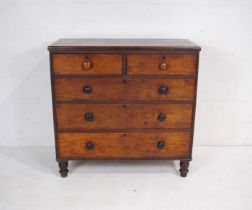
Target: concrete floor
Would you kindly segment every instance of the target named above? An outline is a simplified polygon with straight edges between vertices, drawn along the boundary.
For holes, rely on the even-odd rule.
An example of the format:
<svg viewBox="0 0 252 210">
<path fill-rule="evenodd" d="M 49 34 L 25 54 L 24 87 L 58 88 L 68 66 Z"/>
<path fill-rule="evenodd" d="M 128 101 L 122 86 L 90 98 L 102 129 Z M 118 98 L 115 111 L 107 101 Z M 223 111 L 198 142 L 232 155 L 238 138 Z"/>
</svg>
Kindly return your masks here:
<svg viewBox="0 0 252 210">
<path fill-rule="evenodd" d="M 252 147 L 194 147 L 194 159 L 191 163 L 188 178 L 180 178 L 178 171 L 178 161 L 83 161 L 70 162 L 69 168 L 70 172 L 68 178 L 61 178 L 58 174 L 58 167 L 54 159 L 54 148 L 0 148 L 0 210 L 7 210 L 54 210 L 58 209 L 65 210 L 125 210 L 135 209 L 140 210 L 204 210 L 252 210 Z"/>
</svg>

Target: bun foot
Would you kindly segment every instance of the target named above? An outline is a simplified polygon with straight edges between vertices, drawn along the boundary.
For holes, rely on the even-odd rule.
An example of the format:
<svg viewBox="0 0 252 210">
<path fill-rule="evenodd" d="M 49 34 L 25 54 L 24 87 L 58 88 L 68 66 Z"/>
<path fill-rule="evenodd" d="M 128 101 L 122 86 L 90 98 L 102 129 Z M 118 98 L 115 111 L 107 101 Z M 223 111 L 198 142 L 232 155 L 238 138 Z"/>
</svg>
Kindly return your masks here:
<svg viewBox="0 0 252 210">
<path fill-rule="evenodd" d="M 60 161 L 58 162 L 59 166 L 59 170 L 60 168 L 59 172 L 62 178 L 63 177 L 67 177 L 68 171 L 68 161 Z"/>
<path fill-rule="evenodd" d="M 189 165 L 189 160 L 181 160 L 180 163 L 180 173 L 181 177 L 186 177 L 189 170 L 188 171 Z"/>
</svg>

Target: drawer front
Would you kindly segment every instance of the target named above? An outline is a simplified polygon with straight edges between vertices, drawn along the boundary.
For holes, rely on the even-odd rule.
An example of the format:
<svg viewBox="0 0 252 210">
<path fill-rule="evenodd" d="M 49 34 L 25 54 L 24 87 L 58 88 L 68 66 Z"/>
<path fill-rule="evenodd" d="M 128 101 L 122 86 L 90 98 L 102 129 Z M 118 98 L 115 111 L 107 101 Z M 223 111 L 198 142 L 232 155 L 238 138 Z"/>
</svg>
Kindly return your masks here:
<svg viewBox="0 0 252 210">
<path fill-rule="evenodd" d="M 119 54 L 54 54 L 53 57 L 53 67 L 54 73 L 59 74 L 121 74 L 122 68 L 122 56 Z"/>
<path fill-rule="evenodd" d="M 194 96 L 194 80 L 192 79 L 128 79 L 124 81 L 120 79 L 83 78 L 55 78 L 55 96 L 57 101 L 78 100 L 192 100 Z"/>
<path fill-rule="evenodd" d="M 190 132 L 175 132 L 167 133 L 169 132 L 148 133 L 143 133 L 58 133 L 58 142 L 59 154 L 61 158 L 105 158 L 153 158 L 184 158 L 189 157 L 190 145 Z"/>
<path fill-rule="evenodd" d="M 57 124 L 58 129 L 114 129 L 147 128 L 191 128 L 192 108 L 192 104 L 56 104 Z"/>
<path fill-rule="evenodd" d="M 194 75 L 196 68 L 196 55 L 194 54 L 187 54 L 175 53 L 173 54 L 134 54 L 128 55 L 127 59 L 128 69 L 128 74 L 146 74 L 161 75 L 165 74 L 184 75 Z"/>
</svg>

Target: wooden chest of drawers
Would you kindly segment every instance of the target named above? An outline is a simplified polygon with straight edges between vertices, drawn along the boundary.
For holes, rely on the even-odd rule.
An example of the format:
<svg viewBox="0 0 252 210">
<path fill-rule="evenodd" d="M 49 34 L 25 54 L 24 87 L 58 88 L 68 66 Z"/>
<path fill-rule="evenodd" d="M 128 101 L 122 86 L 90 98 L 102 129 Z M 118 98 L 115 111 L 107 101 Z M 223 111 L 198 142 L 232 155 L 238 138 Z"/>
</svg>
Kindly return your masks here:
<svg viewBox="0 0 252 210">
<path fill-rule="evenodd" d="M 55 132 L 56 158 L 59 164 L 61 177 L 68 176 L 68 160 L 91 159 L 159 159 L 180 160 L 180 173 L 184 178 L 187 174 L 189 165 L 192 155 L 192 148 L 196 99 L 198 64 L 200 47 L 187 40 L 149 39 L 61 39 L 48 47 L 50 54 L 51 78 Z"/>
</svg>

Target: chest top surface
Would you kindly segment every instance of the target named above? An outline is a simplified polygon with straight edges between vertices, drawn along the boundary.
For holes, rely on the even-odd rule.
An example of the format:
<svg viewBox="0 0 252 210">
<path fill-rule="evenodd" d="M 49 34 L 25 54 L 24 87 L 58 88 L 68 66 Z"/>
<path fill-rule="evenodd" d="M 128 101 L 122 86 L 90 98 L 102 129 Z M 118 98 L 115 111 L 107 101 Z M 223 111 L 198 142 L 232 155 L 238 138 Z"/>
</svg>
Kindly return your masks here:
<svg viewBox="0 0 252 210">
<path fill-rule="evenodd" d="M 95 48 L 103 50 L 116 49 L 130 49 L 128 50 L 137 49 L 156 49 L 179 50 L 189 50 L 200 51 L 201 47 L 187 39 L 60 39 L 52 44 L 47 48 L 51 51 L 56 50 L 73 50 L 80 49 L 78 50 L 86 49 Z"/>
</svg>

